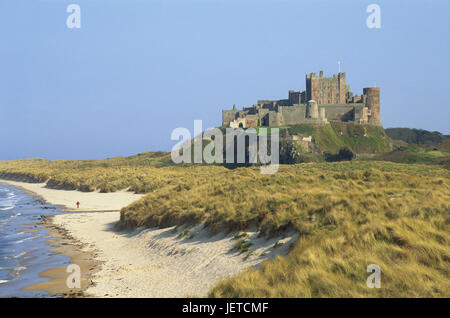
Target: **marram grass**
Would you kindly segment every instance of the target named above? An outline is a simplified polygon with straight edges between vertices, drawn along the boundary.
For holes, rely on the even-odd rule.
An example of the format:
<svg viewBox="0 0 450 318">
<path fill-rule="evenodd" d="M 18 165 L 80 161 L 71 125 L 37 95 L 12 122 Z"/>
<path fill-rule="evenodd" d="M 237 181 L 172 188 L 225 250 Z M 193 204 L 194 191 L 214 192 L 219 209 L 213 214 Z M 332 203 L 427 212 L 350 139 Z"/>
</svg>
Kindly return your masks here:
<svg viewBox="0 0 450 318">
<path fill-rule="evenodd" d="M 205 222 L 214 231 L 225 230 L 244 230 L 252 224 L 268 234 L 278 234 L 292 228 L 301 235 L 287 256 L 264 262 L 260 268 L 247 270 L 234 277 L 219 282 L 208 294 L 212 297 L 450 297 L 450 291 L 450 171 L 432 165 L 400 164 L 376 161 L 364 161 L 329 163 L 314 163 L 284 166 L 275 175 L 261 175 L 258 168 L 241 168 L 230 170 L 217 166 L 168 167 L 154 164 L 126 164 L 121 160 L 106 164 L 101 161 L 84 165 L 80 162 L 52 162 L 40 160 L 0 162 L 0 176 L 39 181 L 48 180 L 49 187 L 107 191 L 126 189 L 148 194 L 141 199 L 122 210 L 118 228 L 145 226 L 167 226 L 176 224 Z M 369 264 L 378 264 L 381 269 L 381 289 L 371 289 L 366 286 L 367 273 L 366 269 Z"/>
</svg>

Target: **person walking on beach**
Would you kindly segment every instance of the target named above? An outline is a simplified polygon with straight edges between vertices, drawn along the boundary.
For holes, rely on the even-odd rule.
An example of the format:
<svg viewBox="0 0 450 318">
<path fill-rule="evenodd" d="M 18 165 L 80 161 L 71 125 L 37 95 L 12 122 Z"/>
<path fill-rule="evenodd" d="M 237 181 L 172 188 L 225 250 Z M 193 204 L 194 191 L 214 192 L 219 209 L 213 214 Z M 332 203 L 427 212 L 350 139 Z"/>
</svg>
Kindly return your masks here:
<svg viewBox="0 0 450 318">
<path fill-rule="evenodd" d="M 80 202 L 78 201 L 76 202 L 77 208 L 79 208 Z"/>
</svg>

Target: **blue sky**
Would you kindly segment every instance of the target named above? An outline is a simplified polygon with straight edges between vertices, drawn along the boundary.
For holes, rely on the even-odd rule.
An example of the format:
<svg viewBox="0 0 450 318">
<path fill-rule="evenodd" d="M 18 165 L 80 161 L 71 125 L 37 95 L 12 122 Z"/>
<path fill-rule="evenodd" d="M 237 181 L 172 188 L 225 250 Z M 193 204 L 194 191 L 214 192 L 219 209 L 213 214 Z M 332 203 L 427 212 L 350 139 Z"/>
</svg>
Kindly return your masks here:
<svg viewBox="0 0 450 318">
<path fill-rule="evenodd" d="M 384 127 L 410 127 L 450 133 L 449 121 L 450 25 L 450 1 L 312 0 L 308 1 L 244 0 L 146 0 L 1 0 L 0 5 L 0 160 L 38 157 L 52 159 L 98 159 L 156 150 L 169 150 L 177 142 L 170 140 L 171 131 L 178 126 L 193 129 L 193 119 L 203 119 L 204 129 L 221 124 L 221 109 L 253 105 L 257 99 L 286 98 L 289 89 L 305 89 L 305 74 L 324 70 L 326 77 L 337 71 L 339 59 L 353 92 L 360 94 L 363 87 L 377 86 L 381 88 L 381 117 Z M 81 29 L 68 29 L 66 25 L 66 8 L 71 2 L 81 6 Z M 369 29 L 366 25 L 366 8 L 371 2 L 381 6 L 381 29 Z"/>
</svg>

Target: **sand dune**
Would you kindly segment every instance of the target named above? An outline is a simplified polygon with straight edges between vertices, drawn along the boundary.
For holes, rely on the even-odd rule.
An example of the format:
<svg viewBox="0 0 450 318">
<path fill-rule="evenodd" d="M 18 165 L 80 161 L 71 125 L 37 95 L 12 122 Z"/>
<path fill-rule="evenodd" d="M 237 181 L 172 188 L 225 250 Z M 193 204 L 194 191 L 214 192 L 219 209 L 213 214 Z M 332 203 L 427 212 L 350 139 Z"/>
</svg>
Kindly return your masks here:
<svg viewBox="0 0 450 318">
<path fill-rule="evenodd" d="M 248 241 L 252 243 L 249 251 L 241 254 L 232 247 L 238 240 L 233 237 L 235 233 L 219 233 L 211 237 L 201 224 L 188 229 L 181 227 L 143 229 L 132 232 L 115 232 L 112 225 L 119 220 L 119 212 L 110 213 L 83 213 L 56 215 L 53 220 L 54 225 L 67 229 L 72 237 L 83 244 L 83 251 L 92 252 L 97 260 L 103 263 L 99 271 L 92 275 L 93 284 L 86 289 L 86 295 L 97 297 L 170 297 L 205 296 L 210 288 L 220 280 L 233 275 L 246 268 L 260 264 L 262 261 L 280 254 L 285 255 L 298 235 L 289 232 L 285 237 L 271 238 L 258 237 L 258 233 L 250 231 Z M 251 250 L 251 255 L 246 257 Z"/>
<path fill-rule="evenodd" d="M 5 180 L 1 179 L 0 182 L 4 184 L 14 186 L 30 192 L 40 197 L 48 203 L 61 206 L 66 211 L 76 210 L 85 211 L 118 211 L 122 208 L 141 198 L 142 194 L 137 194 L 127 191 L 120 191 L 112 193 L 87 192 L 83 192 L 75 190 L 58 190 L 47 188 L 45 183 L 31 183 Z M 76 202 L 80 201 L 80 208 L 76 209 Z"/>
</svg>

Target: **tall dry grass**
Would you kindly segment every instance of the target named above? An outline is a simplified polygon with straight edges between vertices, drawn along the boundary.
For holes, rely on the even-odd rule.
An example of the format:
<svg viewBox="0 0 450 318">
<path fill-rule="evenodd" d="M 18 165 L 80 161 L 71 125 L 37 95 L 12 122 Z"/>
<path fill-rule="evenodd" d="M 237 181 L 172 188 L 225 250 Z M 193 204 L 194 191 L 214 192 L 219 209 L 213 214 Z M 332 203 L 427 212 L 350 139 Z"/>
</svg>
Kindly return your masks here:
<svg viewBox="0 0 450 318">
<path fill-rule="evenodd" d="M 268 234 L 279 234 L 289 229 L 295 229 L 300 235 L 289 255 L 266 262 L 258 269 L 250 269 L 221 282 L 210 291 L 211 297 L 404 297 L 450 296 L 449 264 L 450 258 L 450 171 L 434 166 L 371 161 L 316 163 L 282 166 L 275 175 L 261 175 L 258 168 L 240 168 L 232 170 L 217 166 L 159 167 L 144 165 L 118 165 L 104 166 L 91 163 L 87 165 L 33 161 L 0 163 L 0 176 L 19 177 L 40 181 L 49 179 L 51 186 L 106 191 L 129 188 L 135 191 L 148 193 L 145 197 L 122 210 L 118 227 L 157 226 L 204 222 L 214 231 L 244 229 L 251 225 Z M 368 264 L 378 264 L 382 271 L 381 289 L 371 289 L 366 286 Z"/>
</svg>

